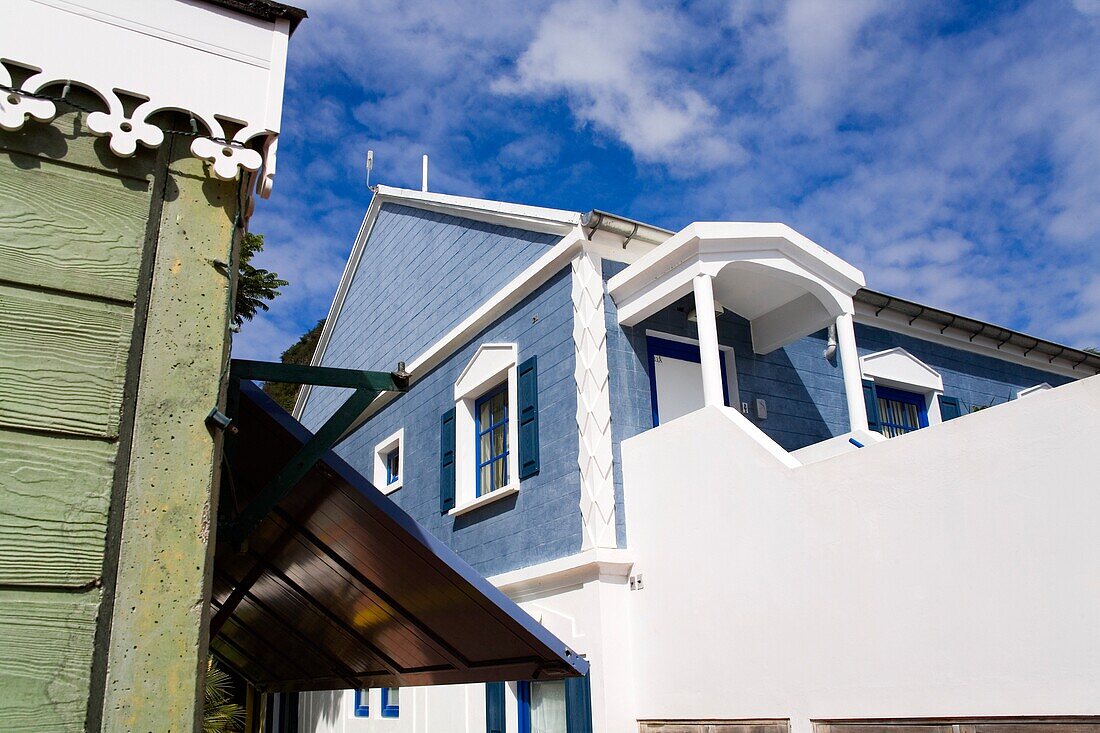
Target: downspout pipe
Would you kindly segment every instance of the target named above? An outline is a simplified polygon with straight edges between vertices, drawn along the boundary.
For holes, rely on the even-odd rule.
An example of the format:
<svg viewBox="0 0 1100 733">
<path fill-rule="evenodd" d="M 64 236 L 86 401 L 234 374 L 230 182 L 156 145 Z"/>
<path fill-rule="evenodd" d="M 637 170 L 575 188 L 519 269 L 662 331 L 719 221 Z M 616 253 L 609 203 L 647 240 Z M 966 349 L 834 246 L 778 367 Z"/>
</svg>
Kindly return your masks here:
<svg viewBox="0 0 1100 733">
<path fill-rule="evenodd" d="M 596 230 L 608 232 L 624 238 L 623 245 L 624 250 L 630 242 L 635 240 L 651 244 L 661 244 L 671 236 L 673 232 L 639 222 L 634 220 L 597 210 L 591 210 L 581 215 L 581 226 L 594 231 Z"/>
</svg>

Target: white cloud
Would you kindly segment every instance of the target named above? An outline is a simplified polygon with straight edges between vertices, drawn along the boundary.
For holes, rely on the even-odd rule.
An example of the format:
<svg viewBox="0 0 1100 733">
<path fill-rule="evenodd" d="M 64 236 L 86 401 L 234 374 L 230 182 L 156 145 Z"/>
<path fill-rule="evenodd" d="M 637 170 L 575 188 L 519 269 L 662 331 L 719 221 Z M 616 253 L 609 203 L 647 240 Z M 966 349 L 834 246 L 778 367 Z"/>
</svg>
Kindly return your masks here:
<svg viewBox="0 0 1100 733">
<path fill-rule="evenodd" d="M 533 40 L 516 62 L 514 76 L 498 79 L 492 87 L 501 94 L 523 94 L 550 97 L 564 95 L 577 119 L 610 133 L 630 148 L 641 161 L 663 163 L 682 170 L 706 170 L 729 162 L 740 155 L 736 143 L 725 136 L 718 125 L 718 110 L 691 86 L 689 77 L 675 67 L 676 50 L 690 40 L 691 31 L 677 13 L 631 0 L 566 0 L 552 7 L 541 20 Z"/>
<path fill-rule="evenodd" d="M 823 2 L 819 0 L 790 0 L 787 4 L 781 29 L 794 72 L 800 103 L 814 109 L 824 106 L 844 85 L 859 64 L 853 54 L 857 36 L 866 22 L 884 9 L 885 3 L 881 0 L 845 0 L 841 2 Z"/>
</svg>

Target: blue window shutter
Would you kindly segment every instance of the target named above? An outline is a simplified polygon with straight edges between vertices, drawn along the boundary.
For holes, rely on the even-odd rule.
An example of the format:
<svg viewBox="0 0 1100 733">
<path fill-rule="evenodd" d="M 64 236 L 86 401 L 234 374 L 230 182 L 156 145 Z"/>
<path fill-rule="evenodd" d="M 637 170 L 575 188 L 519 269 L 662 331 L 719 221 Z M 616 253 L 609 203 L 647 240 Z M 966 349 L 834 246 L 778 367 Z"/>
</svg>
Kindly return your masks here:
<svg viewBox="0 0 1100 733">
<path fill-rule="evenodd" d="M 566 678 L 565 685 L 567 733 L 592 733 L 593 728 L 591 707 L 590 678 L 587 674 L 585 676 Z"/>
<path fill-rule="evenodd" d="M 536 475 L 540 469 L 538 423 L 537 357 L 533 356 L 519 365 L 518 371 L 519 461 L 519 478 L 523 479 Z"/>
<path fill-rule="evenodd" d="M 866 409 L 868 424 L 871 431 L 881 432 L 881 419 L 879 413 L 877 399 L 877 395 L 874 382 L 870 380 L 863 380 L 863 395 Z"/>
<path fill-rule="evenodd" d="M 486 683 L 486 733 L 505 733 L 505 686 L 503 682 Z"/>
<path fill-rule="evenodd" d="M 453 408 L 442 415 L 440 431 L 440 510 L 443 514 L 455 507 L 455 452 L 456 448 L 455 425 L 456 412 Z"/>
<path fill-rule="evenodd" d="M 962 415 L 962 408 L 958 398 L 940 394 L 939 398 L 941 411 L 941 417 L 943 421 L 954 419 Z"/>
</svg>

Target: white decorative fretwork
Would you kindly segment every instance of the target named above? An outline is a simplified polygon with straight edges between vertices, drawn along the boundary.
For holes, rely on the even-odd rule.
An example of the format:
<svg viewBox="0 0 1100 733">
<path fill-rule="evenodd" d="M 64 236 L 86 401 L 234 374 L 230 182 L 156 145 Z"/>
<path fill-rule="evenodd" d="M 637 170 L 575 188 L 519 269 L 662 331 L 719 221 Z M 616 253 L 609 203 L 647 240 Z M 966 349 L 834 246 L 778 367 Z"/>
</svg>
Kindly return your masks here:
<svg viewBox="0 0 1100 733">
<path fill-rule="evenodd" d="M 211 163 L 214 175 L 223 180 L 236 179 L 241 171 L 257 172 L 257 190 L 263 198 L 269 194 L 275 169 L 275 141 L 280 123 L 289 21 L 283 18 L 265 21 L 195 3 L 135 3 L 129 0 L 98 0 L 93 4 L 59 0 L 7 0 L 5 11 L 11 23 L 0 23 L 0 58 L 31 73 L 16 86 L 7 68 L 0 68 L 0 83 L 35 95 L 60 86 L 81 87 L 99 96 L 107 110 L 88 113 L 86 123 L 90 131 L 108 138 L 111 152 L 122 157 L 134 156 L 139 144 L 153 148 L 162 144 L 166 133 L 151 120 L 159 111 L 174 110 L 189 114 L 198 133 L 189 146 L 192 154 Z M 30 119 L 47 121 L 68 110 L 64 102 L 37 98 L 15 91 L 0 92 L 0 129 L 17 131 Z M 137 100 L 137 106 L 128 111 L 126 98 Z"/>
<path fill-rule="evenodd" d="M 577 422 L 579 433 L 579 464 L 581 476 L 581 493 L 580 506 L 583 530 L 582 549 L 616 547 L 615 514 L 611 421 L 604 299 L 604 284 L 600 271 L 600 258 L 583 251 L 572 262 L 572 297 L 574 321 L 573 334 L 576 355 L 575 378 L 577 389 Z"/>
</svg>

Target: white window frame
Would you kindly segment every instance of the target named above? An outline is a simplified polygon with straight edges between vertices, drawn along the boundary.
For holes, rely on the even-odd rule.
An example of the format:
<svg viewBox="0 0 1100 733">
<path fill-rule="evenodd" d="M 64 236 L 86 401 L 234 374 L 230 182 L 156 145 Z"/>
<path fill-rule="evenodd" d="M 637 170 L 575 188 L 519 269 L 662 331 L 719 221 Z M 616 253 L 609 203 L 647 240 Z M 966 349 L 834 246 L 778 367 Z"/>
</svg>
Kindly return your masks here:
<svg viewBox="0 0 1100 733">
<path fill-rule="evenodd" d="M 921 395 L 925 398 L 928 427 L 942 423 L 939 398 L 944 392 L 942 376 L 928 365 L 902 347 L 896 347 L 863 356 L 859 358 L 861 372 L 863 379 L 872 380 L 875 384 Z"/>
<path fill-rule="evenodd" d="M 374 455 L 373 484 L 384 494 L 390 494 L 402 487 L 406 468 L 406 463 L 404 431 L 403 427 L 386 438 L 375 446 Z M 398 480 L 392 484 L 386 484 L 388 474 L 386 462 L 387 456 L 395 449 L 399 452 L 399 469 Z"/>
<path fill-rule="evenodd" d="M 454 394 L 456 415 L 455 426 L 455 507 L 449 511 L 449 515 L 460 515 L 489 503 L 502 499 L 519 491 L 519 439 L 516 406 L 518 402 L 518 346 L 514 343 L 487 343 L 480 346 L 455 383 Z M 477 430 L 475 403 L 481 397 L 507 380 L 508 420 L 507 437 L 509 446 L 508 465 L 508 484 L 481 496 L 476 496 L 476 454 L 475 445 Z"/>
</svg>

